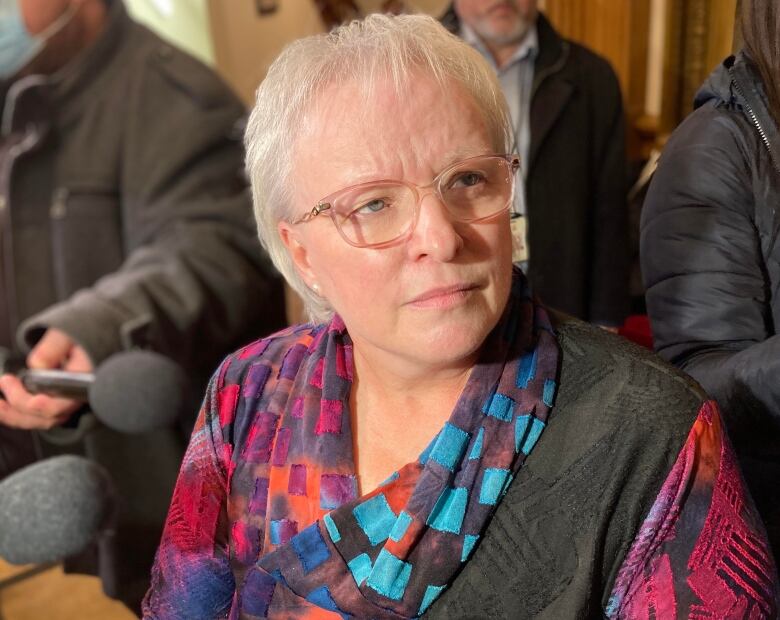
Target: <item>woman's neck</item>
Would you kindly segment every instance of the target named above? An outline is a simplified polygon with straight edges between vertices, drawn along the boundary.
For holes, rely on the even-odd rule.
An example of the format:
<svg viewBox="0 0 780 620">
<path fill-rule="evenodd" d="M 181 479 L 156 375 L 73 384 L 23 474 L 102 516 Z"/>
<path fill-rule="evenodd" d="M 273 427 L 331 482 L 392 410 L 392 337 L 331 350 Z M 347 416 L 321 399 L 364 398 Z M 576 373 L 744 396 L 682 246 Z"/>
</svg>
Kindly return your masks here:
<svg viewBox="0 0 780 620">
<path fill-rule="evenodd" d="M 358 346 L 354 349 L 354 380 L 350 397 L 350 408 L 356 466 L 363 493 L 370 491 L 395 470 L 416 459 L 449 418 L 467 382 L 475 359 L 463 360 L 460 364 L 437 368 L 402 364 L 403 372 L 392 372 L 394 366 L 379 356 L 364 355 Z"/>
</svg>

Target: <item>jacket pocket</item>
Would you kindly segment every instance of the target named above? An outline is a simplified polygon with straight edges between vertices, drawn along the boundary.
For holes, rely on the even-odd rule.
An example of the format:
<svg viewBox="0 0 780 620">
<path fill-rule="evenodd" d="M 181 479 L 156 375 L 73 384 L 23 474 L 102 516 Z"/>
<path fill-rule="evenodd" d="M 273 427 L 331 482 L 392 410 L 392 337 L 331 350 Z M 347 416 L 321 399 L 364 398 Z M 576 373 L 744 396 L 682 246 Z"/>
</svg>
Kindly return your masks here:
<svg viewBox="0 0 780 620">
<path fill-rule="evenodd" d="M 124 256 L 122 237 L 120 204 L 116 192 L 109 189 L 86 187 L 60 187 L 54 190 L 50 211 L 51 225 L 53 268 L 58 299 L 65 299 L 78 290 L 92 285 L 101 277 L 116 270 L 121 264 Z"/>
</svg>

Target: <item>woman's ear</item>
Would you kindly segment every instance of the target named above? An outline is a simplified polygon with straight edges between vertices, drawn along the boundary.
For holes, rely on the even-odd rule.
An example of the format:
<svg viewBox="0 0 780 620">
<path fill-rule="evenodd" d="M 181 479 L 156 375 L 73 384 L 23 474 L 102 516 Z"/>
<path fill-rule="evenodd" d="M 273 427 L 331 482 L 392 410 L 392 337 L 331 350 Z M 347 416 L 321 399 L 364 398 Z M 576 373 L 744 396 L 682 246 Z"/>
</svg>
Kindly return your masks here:
<svg viewBox="0 0 780 620">
<path fill-rule="evenodd" d="M 308 250 L 304 244 L 300 234 L 292 225 L 285 221 L 280 221 L 277 225 L 278 233 L 288 252 L 296 269 L 301 277 L 308 286 L 312 287 L 316 279 L 309 260 Z"/>
</svg>

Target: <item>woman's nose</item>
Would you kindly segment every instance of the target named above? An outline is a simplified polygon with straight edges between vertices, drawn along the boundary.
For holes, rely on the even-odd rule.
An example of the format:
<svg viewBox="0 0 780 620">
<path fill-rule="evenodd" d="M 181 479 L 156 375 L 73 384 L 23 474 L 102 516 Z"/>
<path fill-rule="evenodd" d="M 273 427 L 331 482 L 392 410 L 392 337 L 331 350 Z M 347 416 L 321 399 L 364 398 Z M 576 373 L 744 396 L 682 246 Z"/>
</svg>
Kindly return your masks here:
<svg viewBox="0 0 780 620">
<path fill-rule="evenodd" d="M 441 262 L 448 262 L 455 258 L 464 245 L 464 239 L 456 228 L 450 212 L 440 197 L 432 190 L 421 196 L 416 226 L 407 244 L 411 259 L 416 260 L 425 257 L 430 257 Z"/>
</svg>

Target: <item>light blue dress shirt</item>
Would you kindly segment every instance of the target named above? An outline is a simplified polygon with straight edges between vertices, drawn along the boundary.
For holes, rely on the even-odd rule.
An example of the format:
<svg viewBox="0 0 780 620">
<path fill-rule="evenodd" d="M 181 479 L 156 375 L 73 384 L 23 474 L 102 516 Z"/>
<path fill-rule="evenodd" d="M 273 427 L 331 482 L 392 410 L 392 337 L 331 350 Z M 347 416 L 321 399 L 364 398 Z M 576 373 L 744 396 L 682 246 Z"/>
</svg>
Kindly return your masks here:
<svg viewBox="0 0 780 620">
<path fill-rule="evenodd" d="M 461 23 L 460 37 L 477 49 L 497 73 L 504 95 L 507 101 L 512 123 L 514 140 L 511 150 L 520 156 L 523 182 L 527 176 L 531 137 L 530 124 L 530 112 L 534 74 L 534 65 L 539 49 L 537 30 L 535 24 L 530 28 L 513 54 L 503 66 L 499 68 L 491 53 L 477 34 L 465 24 Z M 530 253 L 528 241 L 526 209 L 525 183 L 519 183 L 515 195 L 512 211 L 513 260 L 524 272 L 528 272 Z"/>
<path fill-rule="evenodd" d="M 512 56 L 501 68 L 498 67 L 492 55 L 477 34 L 465 24 L 461 24 L 461 37 L 481 53 L 497 73 L 504 94 L 507 100 L 514 132 L 514 142 L 513 149 L 521 156 L 521 168 L 524 177 L 526 176 L 531 137 L 530 132 L 530 109 L 534 75 L 534 63 L 538 53 L 538 33 L 535 25 L 530 28 Z"/>
</svg>

